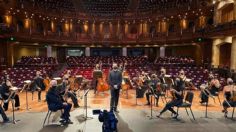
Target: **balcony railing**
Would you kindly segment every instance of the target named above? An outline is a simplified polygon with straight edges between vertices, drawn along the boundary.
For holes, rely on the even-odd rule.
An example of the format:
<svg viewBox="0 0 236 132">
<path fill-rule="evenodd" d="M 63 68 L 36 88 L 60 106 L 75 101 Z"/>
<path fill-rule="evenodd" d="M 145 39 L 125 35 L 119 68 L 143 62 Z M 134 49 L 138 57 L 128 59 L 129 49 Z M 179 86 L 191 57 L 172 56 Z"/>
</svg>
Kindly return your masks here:
<svg viewBox="0 0 236 132">
<path fill-rule="evenodd" d="M 9 36 L 15 36 L 20 41 L 28 41 L 26 40 L 36 41 L 65 43 L 81 43 L 85 44 L 100 43 L 119 43 L 117 44 L 124 43 L 149 43 L 164 44 L 174 42 L 188 41 L 188 39 L 191 43 L 193 39 L 200 37 L 211 38 L 211 37 L 235 35 L 236 33 L 236 21 L 232 21 L 232 22 L 216 26 L 209 26 L 203 29 L 196 29 L 196 33 L 192 29 L 190 30 L 186 30 L 175 32 L 148 34 L 150 33 L 142 34 L 131 34 L 129 33 L 125 34 L 121 33 L 120 35 L 114 34 L 104 35 L 100 34 L 88 33 L 64 32 L 53 32 L 49 31 L 45 32 L 38 32 L 35 30 L 26 30 L 24 29 L 16 31 L 13 27 L 12 32 L 13 33 L 8 33 Z"/>
</svg>

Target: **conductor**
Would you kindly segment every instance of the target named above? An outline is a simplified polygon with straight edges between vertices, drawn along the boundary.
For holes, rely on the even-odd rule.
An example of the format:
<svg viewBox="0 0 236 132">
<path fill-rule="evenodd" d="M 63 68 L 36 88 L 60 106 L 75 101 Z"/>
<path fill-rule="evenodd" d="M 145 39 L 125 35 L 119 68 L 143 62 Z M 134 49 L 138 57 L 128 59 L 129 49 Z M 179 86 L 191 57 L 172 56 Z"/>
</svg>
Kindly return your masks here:
<svg viewBox="0 0 236 132">
<path fill-rule="evenodd" d="M 118 104 L 119 100 L 119 94 L 122 82 L 122 72 L 118 69 L 118 65 L 115 63 L 113 63 L 112 68 L 113 69 L 109 72 L 108 81 L 109 85 L 110 85 L 111 96 L 110 105 L 110 111 L 118 112 L 117 109 Z"/>
</svg>

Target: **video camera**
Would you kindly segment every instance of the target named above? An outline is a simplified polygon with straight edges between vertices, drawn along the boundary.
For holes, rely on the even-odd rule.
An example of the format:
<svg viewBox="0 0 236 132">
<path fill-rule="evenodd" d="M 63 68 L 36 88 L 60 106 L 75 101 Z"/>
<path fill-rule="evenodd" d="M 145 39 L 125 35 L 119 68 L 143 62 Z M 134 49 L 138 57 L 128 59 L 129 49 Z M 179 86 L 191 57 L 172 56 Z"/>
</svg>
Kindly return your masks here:
<svg viewBox="0 0 236 132">
<path fill-rule="evenodd" d="M 102 129 L 103 132 L 117 132 L 117 125 L 118 121 L 114 113 L 113 112 L 113 111 L 108 112 L 107 110 L 93 110 L 93 115 L 99 115 L 98 118 L 100 122 L 103 122 Z"/>
</svg>

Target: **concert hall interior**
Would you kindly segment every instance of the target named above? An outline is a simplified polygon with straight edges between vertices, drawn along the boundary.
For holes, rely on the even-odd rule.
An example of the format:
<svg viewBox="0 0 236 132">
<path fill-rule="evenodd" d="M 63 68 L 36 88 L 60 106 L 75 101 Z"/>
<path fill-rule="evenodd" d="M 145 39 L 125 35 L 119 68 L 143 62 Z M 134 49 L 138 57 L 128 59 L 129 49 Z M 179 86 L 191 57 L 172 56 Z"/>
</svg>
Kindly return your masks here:
<svg viewBox="0 0 236 132">
<path fill-rule="evenodd" d="M 236 102 L 236 0 L 0 0 L 0 132 L 48 132 L 52 131 L 65 132 L 182 132 L 236 132 L 236 116 L 235 112 Z"/>
</svg>

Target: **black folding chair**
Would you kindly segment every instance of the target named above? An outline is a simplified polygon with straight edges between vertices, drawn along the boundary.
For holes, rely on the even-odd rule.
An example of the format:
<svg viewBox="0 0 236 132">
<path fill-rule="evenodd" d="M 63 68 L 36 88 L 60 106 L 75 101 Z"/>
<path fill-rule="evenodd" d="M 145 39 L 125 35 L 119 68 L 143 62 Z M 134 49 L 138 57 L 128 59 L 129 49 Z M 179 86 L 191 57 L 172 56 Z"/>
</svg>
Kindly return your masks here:
<svg viewBox="0 0 236 132">
<path fill-rule="evenodd" d="M 195 121 L 195 117 L 193 113 L 191 108 L 194 96 L 194 93 L 190 91 L 188 91 L 186 96 L 185 97 L 185 101 L 179 106 L 177 106 L 177 114 L 179 110 L 179 108 L 185 108 L 187 114 L 189 117 L 189 114 L 187 108 L 189 108 L 193 118 Z"/>
<path fill-rule="evenodd" d="M 213 97 L 217 97 L 220 104 L 221 105 L 222 104 L 219 96 L 219 91 L 217 92 L 213 95 Z"/>
<path fill-rule="evenodd" d="M 48 110 L 48 111 L 45 118 L 43 124 L 43 128 L 45 125 L 46 120 L 48 120 L 48 124 L 49 124 L 49 120 L 52 113 L 53 112 L 58 112 L 56 111 Z M 62 109 L 61 112 L 62 114 Z"/>
<path fill-rule="evenodd" d="M 232 120 L 234 117 L 234 113 L 236 105 L 232 106 L 233 107 L 232 118 L 231 116 Z"/>
</svg>

